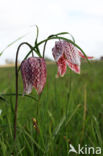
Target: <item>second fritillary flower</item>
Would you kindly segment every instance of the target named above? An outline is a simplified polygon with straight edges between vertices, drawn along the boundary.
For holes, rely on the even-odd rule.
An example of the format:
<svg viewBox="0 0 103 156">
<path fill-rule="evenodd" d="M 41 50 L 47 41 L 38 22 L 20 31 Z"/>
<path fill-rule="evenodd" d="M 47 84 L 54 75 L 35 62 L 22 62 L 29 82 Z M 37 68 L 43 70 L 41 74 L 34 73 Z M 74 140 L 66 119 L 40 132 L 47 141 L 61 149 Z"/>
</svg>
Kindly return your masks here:
<svg viewBox="0 0 103 156">
<path fill-rule="evenodd" d="M 67 65 L 68 65 L 70 69 L 79 74 L 80 72 L 80 68 L 81 60 L 79 59 L 84 58 L 86 58 L 81 51 L 78 50 L 74 45 L 63 40 L 61 41 L 55 42 L 55 45 L 53 49 L 52 48 L 53 56 L 54 58 L 57 63 L 58 67 L 58 71 L 57 75 L 58 77 L 60 76 L 64 76 L 64 75 L 66 71 Z M 88 59 L 92 59 L 94 57 L 88 57 Z"/>
</svg>

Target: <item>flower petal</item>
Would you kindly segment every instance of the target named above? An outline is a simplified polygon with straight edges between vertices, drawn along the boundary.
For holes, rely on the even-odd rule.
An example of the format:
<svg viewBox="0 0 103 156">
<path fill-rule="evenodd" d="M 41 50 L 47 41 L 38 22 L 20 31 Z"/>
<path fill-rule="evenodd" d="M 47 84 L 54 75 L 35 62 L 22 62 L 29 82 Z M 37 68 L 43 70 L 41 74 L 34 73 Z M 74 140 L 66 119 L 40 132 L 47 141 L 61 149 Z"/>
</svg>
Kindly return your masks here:
<svg viewBox="0 0 103 156">
<path fill-rule="evenodd" d="M 80 74 L 80 65 L 74 64 L 73 64 L 67 60 L 66 62 L 70 69 L 79 74 Z"/>
<path fill-rule="evenodd" d="M 56 46 L 52 49 L 52 53 L 55 60 L 56 61 L 60 60 L 59 59 L 63 54 L 63 45 L 62 47 L 63 43 L 62 45 L 63 41 L 59 41 L 57 42 L 56 40 L 55 45 Z"/>
<path fill-rule="evenodd" d="M 32 90 L 32 87 L 34 87 L 39 95 L 42 91 L 46 82 L 46 64 L 44 59 L 43 58 L 31 57 L 29 59 L 25 60 L 21 63 L 21 72 L 23 80 L 24 87 L 24 91 L 26 94 L 30 94 Z"/>
<path fill-rule="evenodd" d="M 63 46 L 66 59 L 72 64 L 80 65 L 80 57 L 78 53 L 78 49 L 72 44 L 65 41 L 63 41 Z"/>
<path fill-rule="evenodd" d="M 57 63 L 58 67 L 58 71 L 57 75 L 59 78 L 59 76 L 63 77 L 66 71 L 66 67 L 67 69 L 66 65 L 66 61 L 64 57 L 64 54 L 58 61 Z"/>
<path fill-rule="evenodd" d="M 86 59 L 86 56 L 84 56 L 84 54 L 80 51 L 78 51 L 79 56 L 85 59 Z M 87 57 L 89 59 L 93 59 L 93 57 Z"/>
<path fill-rule="evenodd" d="M 29 60 L 30 65 L 31 63 L 32 69 L 32 84 L 36 90 L 39 95 L 42 91 L 46 82 L 46 64 L 44 59 L 42 58 L 31 57 Z"/>
<path fill-rule="evenodd" d="M 40 80 L 37 87 L 38 94 L 40 94 L 42 91 L 45 85 L 46 81 L 47 74 L 46 69 L 46 64 L 44 59 L 42 58 L 40 58 L 41 65 L 39 66 L 41 67 L 40 70 L 41 68 L 40 72 L 39 76 L 40 74 Z"/>
<path fill-rule="evenodd" d="M 29 94 L 32 92 L 32 82 L 30 78 L 31 78 L 31 72 L 30 65 L 28 61 L 29 60 L 24 60 L 21 64 L 21 72 L 23 81 L 24 89 L 24 93 Z"/>
</svg>

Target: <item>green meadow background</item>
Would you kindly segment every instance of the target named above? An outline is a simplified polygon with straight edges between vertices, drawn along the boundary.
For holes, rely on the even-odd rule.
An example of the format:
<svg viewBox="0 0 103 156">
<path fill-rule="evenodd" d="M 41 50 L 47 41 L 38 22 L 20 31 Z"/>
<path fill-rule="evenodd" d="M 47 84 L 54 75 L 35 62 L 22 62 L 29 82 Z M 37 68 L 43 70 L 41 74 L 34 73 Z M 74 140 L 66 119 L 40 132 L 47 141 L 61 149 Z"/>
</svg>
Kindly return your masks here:
<svg viewBox="0 0 103 156">
<path fill-rule="evenodd" d="M 17 137 L 15 142 L 13 136 L 14 111 L 15 103 L 15 71 L 14 67 L 10 67 L 0 68 L 0 108 L 2 112 L 0 116 L 0 156 L 42 156 L 46 155 L 51 156 L 64 156 L 71 155 L 69 156 L 77 155 L 72 153 L 68 155 L 69 148 L 69 144 L 71 144 L 77 149 L 78 144 L 81 144 L 81 146 L 88 146 L 99 147 L 103 148 L 103 61 L 94 61 L 89 64 L 85 62 L 81 64 L 81 74 L 79 75 L 67 69 L 66 75 L 62 78 L 56 79 L 55 77 L 57 70 L 56 64 L 52 63 L 47 65 L 47 81 L 43 92 L 38 102 L 38 96 L 34 88 L 30 97 L 26 96 L 22 96 L 23 90 L 23 86 L 21 77 L 21 73 L 19 73 L 19 100 L 18 104 L 17 131 Z M 37 129 L 33 125 L 33 118 L 37 119 Z M 103 154 L 103 149 L 102 151 L 102 156 Z"/>
</svg>

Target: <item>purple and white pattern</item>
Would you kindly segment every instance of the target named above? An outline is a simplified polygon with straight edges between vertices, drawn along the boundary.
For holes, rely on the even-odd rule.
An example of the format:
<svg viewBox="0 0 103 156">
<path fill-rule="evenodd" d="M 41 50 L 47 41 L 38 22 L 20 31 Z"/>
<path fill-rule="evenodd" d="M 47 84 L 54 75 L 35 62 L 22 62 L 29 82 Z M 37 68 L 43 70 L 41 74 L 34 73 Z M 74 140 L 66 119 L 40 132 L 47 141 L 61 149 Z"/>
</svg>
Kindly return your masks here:
<svg viewBox="0 0 103 156">
<path fill-rule="evenodd" d="M 21 71 L 24 87 L 24 93 L 29 94 L 33 91 L 32 90 L 33 86 L 36 90 L 38 94 L 42 94 L 41 93 L 45 85 L 46 81 L 46 75 L 47 77 L 46 70 L 46 64 L 44 59 L 42 58 L 35 57 L 32 57 L 28 58 L 29 59 L 23 61 L 21 64 Z"/>
</svg>

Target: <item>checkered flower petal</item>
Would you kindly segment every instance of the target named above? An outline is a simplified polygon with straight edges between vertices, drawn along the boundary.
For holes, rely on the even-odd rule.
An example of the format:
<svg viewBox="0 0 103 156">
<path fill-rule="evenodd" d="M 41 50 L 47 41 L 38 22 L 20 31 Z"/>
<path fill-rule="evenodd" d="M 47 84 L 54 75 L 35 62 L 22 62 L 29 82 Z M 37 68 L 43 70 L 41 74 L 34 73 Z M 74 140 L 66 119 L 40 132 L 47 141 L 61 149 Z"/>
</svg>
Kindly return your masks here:
<svg viewBox="0 0 103 156">
<path fill-rule="evenodd" d="M 55 45 L 56 46 L 52 49 L 52 53 L 55 60 L 56 61 L 60 60 L 59 59 L 63 54 L 63 41 L 59 41 L 58 43 L 56 40 Z"/>
<path fill-rule="evenodd" d="M 70 69 L 79 74 L 80 74 L 80 70 L 81 58 L 86 58 L 81 51 L 80 51 L 72 44 L 68 42 L 63 40 L 64 41 L 61 41 L 55 42 L 55 45 L 53 49 L 52 48 L 52 53 L 54 58 L 57 63 L 58 67 L 58 76 L 63 76 L 65 74 L 66 70 L 66 65 L 68 65 Z M 92 59 L 94 57 L 88 57 L 88 59 Z"/>
<path fill-rule="evenodd" d="M 42 91 L 46 82 L 46 64 L 44 59 L 42 58 L 31 57 L 30 59 L 29 57 L 29 62 L 31 65 L 32 69 L 31 73 L 32 71 L 32 84 L 33 86 L 36 90 L 39 95 Z"/>
<path fill-rule="evenodd" d="M 80 65 L 74 64 L 73 64 L 69 61 L 67 60 L 66 62 L 70 69 L 75 72 L 75 73 L 80 74 Z"/>
<path fill-rule="evenodd" d="M 21 63 L 21 72 L 23 81 L 24 89 L 24 93 L 29 94 L 32 92 L 32 87 L 31 74 L 31 67 L 28 60 L 29 59 L 25 60 Z"/>
<path fill-rule="evenodd" d="M 58 60 L 57 64 L 58 66 L 58 70 L 57 77 L 61 76 L 62 77 L 63 77 L 66 71 L 67 66 L 66 65 L 66 60 L 64 56 L 64 55 Z"/>
<path fill-rule="evenodd" d="M 73 64 L 80 65 L 80 56 L 78 54 L 78 49 L 72 44 L 65 41 L 63 41 L 64 53 L 67 60 L 69 60 L 69 62 Z"/>
<path fill-rule="evenodd" d="M 24 87 L 24 91 L 26 94 L 30 94 L 32 91 L 32 87 L 34 87 L 39 95 L 42 91 L 46 82 L 46 64 L 44 59 L 43 58 L 31 57 L 28 59 L 23 61 L 21 65 L 21 70 L 22 76 Z"/>
</svg>

